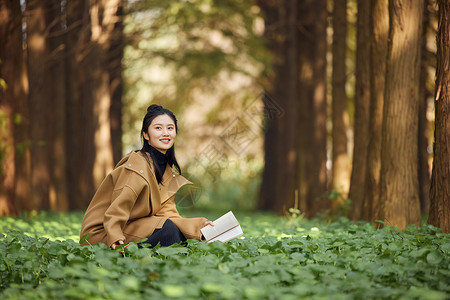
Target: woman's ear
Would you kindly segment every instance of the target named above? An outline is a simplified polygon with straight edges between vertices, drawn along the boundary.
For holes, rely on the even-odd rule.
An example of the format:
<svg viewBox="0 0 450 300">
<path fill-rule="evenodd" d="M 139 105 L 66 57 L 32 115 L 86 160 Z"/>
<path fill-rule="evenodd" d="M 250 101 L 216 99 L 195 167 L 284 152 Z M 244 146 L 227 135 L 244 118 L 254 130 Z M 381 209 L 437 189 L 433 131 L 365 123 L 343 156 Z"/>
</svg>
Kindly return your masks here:
<svg viewBox="0 0 450 300">
<path fill-rule="evenodd" d="M 149 141 L 149 137 L 147 133 L 148 132 L 143 132 L 144 139 L 148 141 Z"/>
</svg>

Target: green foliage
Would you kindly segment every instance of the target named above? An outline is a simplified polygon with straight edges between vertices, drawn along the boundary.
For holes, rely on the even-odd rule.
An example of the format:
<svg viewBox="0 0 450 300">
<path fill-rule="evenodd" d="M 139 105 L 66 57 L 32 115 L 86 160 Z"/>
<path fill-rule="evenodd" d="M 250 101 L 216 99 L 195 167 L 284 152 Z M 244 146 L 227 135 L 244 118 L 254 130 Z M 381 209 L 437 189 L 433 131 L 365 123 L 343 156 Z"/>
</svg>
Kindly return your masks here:
<svg viewBox="0 0 450 300">
<path fill-rule="evenodd" d="M 0 250 L 3 254 L 0 259 L 0 291 L 3 299 L 159 299 L 177 298 L 190 299 L 400 299 L 448 299 L 450 295 L 448 280 L 450 273 L 450 237 L 432 226 L 424 225 L 421 229 L 411 225 L 405 232 L 387 226 L 381 230 L 375 230 L 370 223 L 353 223 L 344 218 L 329 224 L 299 219 L 295 222 L 271 215 L 255 214 L 237 214 L 245 234 L 244 238 L 225 243 L 207 243 L 190 240 L 187 247 L 177 246 L 138 249 L 134 242 L 124 249 L 110 250 L 105 244 L 82 247 L 73 239 L 77 236 L 82 217 L 81 213 L 65 214 L 47 214 L 18 218 L 0 218 Z"/>
<path fill-rule="evenodd" d="M 262 169 L 262 162 L 254 160 L 235 160 L 225 164 L 205 165 L 201 163 L 197 163 L 187 166 L 188 173 L 185 176 L 194 183 L 194 187 L 183 188 L 176 196 L 176 200 L 177 204 L 186 210 L 192 209 L 206 211 L 226 211 L 230 210 L 251 211 L 255 208 L 261 180 L 260 173 Z M 186 195 L 194 189 L 197 189 L 195 195 Z"/>
<path fill-rule="evenodd" d="M 271 54 L 265 46 L 263 36 L 263 21 L 260 9 L 254 0 L 248 1 L 233 0 L 222 1 L 201 0 L 197 1 L 154 0 L 150 1 L 133 1 L 128 5 L 124 31 L 128 45 L 125 49 L 123 62 L 125 90 L 124 97 L 124 145 L 129 146 L 139 145 L 135 132 L 139 132 L 143 113 L 150 103 L 157 103 L 169 108 L 182 120 L 182 113 L 191 105 L 199 105 L 213 111 L 223 111 L 224 107 L 233 108 L 234 112 L 239 107 L 245 107 L 246 101 L 253 100 L 261 92 L 257 82 L 261 81 L 264 72 L 270 69 L 271 61 Z"/>
<path fill-rule="evenodd" d="M 321 219 L 325 221 L 330 222 L 337 220 L 343 216 L 349 216 L 351 208 L 351 199 L 347 198 L 349 197 L 339 189 L 334 189 L 326 196 L 337 208 L 333 211 L 330 209 L 325 210 L 317 215 L 321 218 Z"/>
<path fill-rule="evenodd" d="M 222 71 L 237 72 L 255 76 L 255 72 L 248 69 L 251 64 L 243 64 L 243 60 L 250 59 L 251 63 L 260 67 L 269 65 L 269 53 L 265 48 L 261 37 L 262 28 L 258 29 L 255 23 L 257 19 L 261 17 L 259 8 L 254 1 L 212 1 L 208 0 L 194 1 L 153 1 L 140 1 L 130 7 L 129 17 L 127 23 L 126 33 L 129 37 L 133 50 L 130 54 L 132 58 L 160 59 L 165 64 L 172 64 L 178 72 L 174 75 L 181 85 L 185 79 L 203 79 L 207 82 Z M 138 53 L 143 56 L 133 56 Z"/>
</svg>

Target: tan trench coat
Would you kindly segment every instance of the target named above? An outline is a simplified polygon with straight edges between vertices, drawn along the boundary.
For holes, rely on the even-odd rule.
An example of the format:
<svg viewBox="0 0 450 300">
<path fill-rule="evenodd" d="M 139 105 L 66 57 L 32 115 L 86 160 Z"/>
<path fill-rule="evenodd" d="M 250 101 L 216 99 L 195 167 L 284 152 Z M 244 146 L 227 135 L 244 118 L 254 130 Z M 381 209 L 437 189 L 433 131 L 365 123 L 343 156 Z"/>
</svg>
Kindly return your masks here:
<svg viewBox="0 0 450 300">
<path fill-rule="evenodd" d="M 132 152 L 121 160 L 112 172 L 104 179 L 93 198 L 85 214 L 81 227 L 80 238 L 90 232 L 89 243 L 104 243 L 110 246 L 119 239 L 125 242 L 136 242 L 150 236 L 156 228 L 161 228 L 166 220 L 170 218 L 188 239 L 192 238 L 202 240 L 200 231 L 207 219 L 203 218 L 184 218 L 179 215 L 174 200 L 175 194 L 183 185 L 191 183 L 168 166 L 163 176 L 162 184 L 158 184 L 153 170 L 153 165 L 149 165 L 147 161 L 140 152 Z"/>
</svg>

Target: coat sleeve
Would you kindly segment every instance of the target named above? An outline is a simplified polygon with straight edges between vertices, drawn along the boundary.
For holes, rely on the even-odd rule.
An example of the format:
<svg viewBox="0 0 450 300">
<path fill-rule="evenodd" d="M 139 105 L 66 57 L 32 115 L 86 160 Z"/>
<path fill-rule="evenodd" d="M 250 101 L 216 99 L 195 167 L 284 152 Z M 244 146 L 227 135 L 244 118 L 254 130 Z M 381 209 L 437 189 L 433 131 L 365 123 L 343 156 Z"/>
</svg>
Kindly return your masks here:
<svg viewBox="0 0 450 300">
<path fill-rule="evenodd" d="M 103 220 L 104 227 L 107 235 L 107 245 L 110 246 L 115 242 L 119 240 L 125 241 L 125 237 L 123 230 L 130 216 L 130 213 L 139 195 L 142 191 L 145 185 L 144 180 L 138 175 L 133 176 L 128 176 L 127 181 L 119 186 L 117 186 L 113 193 L 111 203 L 105 213 Z"/>
<path fill-rule="evenodd" d="M 180 216 L 177 210 L 176 205 L 174 201 L 174 195 L 169 200 L 165 202 L 163 206 L 160 209 L 155 215 L 157 216 L 166 217 L 170 219 L 180 230 L 187 239 L 193 239 L 202 240 L 202 234 L 200 230 L 204 225 L 207 219 L 202 217 L 196 218 L 185 218 Z"/>
</svg>

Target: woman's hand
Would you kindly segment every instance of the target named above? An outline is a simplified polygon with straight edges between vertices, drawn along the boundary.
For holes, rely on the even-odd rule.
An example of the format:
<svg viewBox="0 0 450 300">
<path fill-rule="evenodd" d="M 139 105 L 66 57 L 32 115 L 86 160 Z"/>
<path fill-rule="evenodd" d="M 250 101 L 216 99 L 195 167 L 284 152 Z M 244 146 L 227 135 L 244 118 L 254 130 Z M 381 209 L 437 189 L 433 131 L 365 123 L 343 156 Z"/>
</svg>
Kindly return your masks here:
<svg viewBox="0 0 450 300">
<path fill-rule="evenodd" d="M 208 225 L 214 226 L 214 223 L 211 221 L 207 220 L 207 222 L 206 220 L 203 227 L 207 226 Z"/>
<path fill-rule="evenodd" d="M 124 241 L 120 240 L 119 240 L 115 242 L 111 245 L 111 247 L 113 250 L 118 246 L 124 244 Z"/>
<path fill-rule="evenodd" d="M 214 223 L 212 221 L 206 220 L 203 226 L 204 227 L 208 225 L 213 226 L 214 226 Z M 206 240 L 204 236 L 203 235 L 202 233 L 201 240 L 204 241 Z"/>
</svg>

